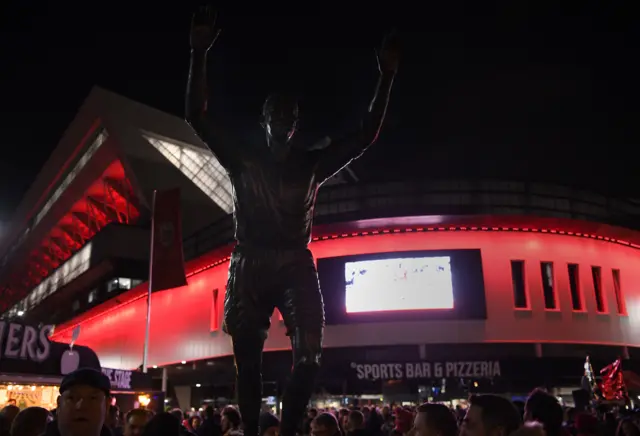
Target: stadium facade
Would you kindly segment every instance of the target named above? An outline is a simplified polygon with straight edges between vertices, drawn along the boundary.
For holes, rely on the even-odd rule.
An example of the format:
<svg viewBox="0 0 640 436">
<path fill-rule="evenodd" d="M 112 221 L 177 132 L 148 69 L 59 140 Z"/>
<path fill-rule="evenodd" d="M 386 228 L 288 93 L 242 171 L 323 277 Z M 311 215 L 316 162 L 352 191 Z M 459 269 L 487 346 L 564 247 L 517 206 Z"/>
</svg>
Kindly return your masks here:
<svg viewBox="0 0 640 436">
<path fill-rule="evenodd" d="M 539 383 L 571 388 L 579 385 L 585 354 L 591 355 L 595 367 L 622 356 L 632 384 L 635 360 L 640 354 L 640 203 L 568 187 L 528 182 L 484 180 L 410 180 L 391 183 L 334 183 L 320 190 L 311 250 L 315 254 L 326 307 L 325 359 L 318 389 L 327 395 L 406 395 L 481 390 L 518 392 Z M 232 188 L 219 163 L 183 120 L 96 88 L 86 101 L 18 209 L 1 242 L 0 293 L 5 318 L 56 324 L 54 340 L 70 341 L 72 332 L 80 325 L 79 343 L 94 350 L 106 368 L 136 369 L 141 365 L 145 334 L 150 205 L 153 190 L 179 187 L 182 193 L 183 230 L 188 286 L 153 293 L 149 361 L 156 371 L 166 367 L 177 397 L 202 399 L 229 396 L 234 384 L 231 343 L 220 329 L 229 255 L 232 247 Z M 276 311 L 265 347 L 265 392 L 277 397 L 290 369 L 289 343 L 282 320 Z"/>
</svg>

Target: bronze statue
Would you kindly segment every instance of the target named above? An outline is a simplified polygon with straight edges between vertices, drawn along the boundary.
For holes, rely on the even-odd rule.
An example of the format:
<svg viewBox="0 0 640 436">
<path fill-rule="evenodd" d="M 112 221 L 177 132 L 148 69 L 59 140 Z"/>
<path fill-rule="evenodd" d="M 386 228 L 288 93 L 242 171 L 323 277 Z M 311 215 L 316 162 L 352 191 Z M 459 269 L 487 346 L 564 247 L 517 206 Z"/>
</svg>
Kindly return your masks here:
<svg viewBox="0 0 640 436">
<path fill-rule="evenodd" d="M 257 436 L 262 394 L 262 378 L 261 371 L 263 347 L 274 308 L 278 308 L 283 317 L 292 346 L 293 356 L 292 378 L 284 393 L 281 432 L 282 436 L 294 436 L 314 388 L 314 382 L 320 366 L 324 325 L 324 308 L 314 260 L 308 248 L 317 191 L 324 182 L 362 154 L 377 139 L 385 114 L 398 63 L 398 56 L 391 38 L 387 37 L 377 55 L 380 75 L 374 97 L 362 123 L 352 134 L 332 141 L 326 140 L 322 147 L 303 148 L 291 146 L 298 120 L 298 106 L 295 99 L 282 95 L 270 95 L 262 108 L 262 123 L 266 136 L 266 147 L 248 148 L 207 115 L 208 91 L 206 81 L 207 54 L 219 35 L 215 22 L 216 15 L 210 8 L 204 8 L 194 15 L 191 31 L 191 62 L 186 101 L 186 119 L 228 172 L 234 188 L 235 236 L 237 243 L 231 258 L 224 308 L 224 330 L 232 339 L 237 375 L 236 389 L 246 436 Z"/>
</svg>

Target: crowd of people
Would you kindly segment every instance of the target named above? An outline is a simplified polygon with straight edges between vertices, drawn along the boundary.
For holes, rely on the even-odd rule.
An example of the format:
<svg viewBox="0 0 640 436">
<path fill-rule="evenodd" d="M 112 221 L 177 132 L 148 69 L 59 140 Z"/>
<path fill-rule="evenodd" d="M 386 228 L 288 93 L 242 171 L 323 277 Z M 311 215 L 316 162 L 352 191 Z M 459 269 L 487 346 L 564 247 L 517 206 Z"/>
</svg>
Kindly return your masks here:
<svg viewBox="0 0 640 436">
<path fill-rule="evenodd" d="M 467 408 L 457 407 L 453 409 L 438 403 L 426 403 L 416 407 L 368 406 L 326 410 L 309 409 L 300 427 L 300 436 L 640 436 L 640 416 L 621 408 L 599 407 L 579 412 L 575 409 L 563 408 L 555 397 L 543 390 L 537 389 L 532 392 L 525 403 L 515 403 L 499 395 L 486 394 L 470 396 Z M 228 406 L 219 410 L 211 406 L 205 407 L 200 414 L 185 416 L 179 408 L 169 412 L 155 413 L 143 408 L 133 409 L 124 414 L 110 401 L 110 381 L 101 372 L 90 369 L 80 369 L 66 376 L 61 383 L 57 408 L 51 411 L 38 407 L 29 407 L 22 410 L 12 404 L 5 406 L 0 413 L 0 436 L 243 436 L 241 413 L 234 406 Z M 260 417 L 260 436 L 278 436 L 280 421 L 275 415 L 265 412 Z"/>
<path fill-rule="evenodd" d="M 470 396 L 466 410 L 459 406 L 453 409 L 439 403 L 426 403 L 416 407 L 369 407 L 324 411 L 310 410 L 302 433 L 314 436 L 640 436 L 640 415 L 605 406 L 579 412 L 573 408 L 562 408 L 557 398 L 543 390 L 537 388 L 529 396 L 526 403 L 513 402 L 502 396 L 489 394 Z"/>
</svg>

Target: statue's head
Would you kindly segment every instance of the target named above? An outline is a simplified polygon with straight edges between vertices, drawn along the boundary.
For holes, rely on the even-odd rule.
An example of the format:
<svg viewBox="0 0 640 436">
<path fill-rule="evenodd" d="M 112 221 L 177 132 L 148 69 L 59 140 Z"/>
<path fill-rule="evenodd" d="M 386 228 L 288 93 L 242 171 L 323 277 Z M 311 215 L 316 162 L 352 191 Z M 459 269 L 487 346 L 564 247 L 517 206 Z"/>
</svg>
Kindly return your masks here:
<svg viewBox="0 0 640 436">
<path fill-rule="evenodd" d="M 283 94 L 271 94 L 266 100 L 263 106 L 262 117 L 262 125 L 271 141 L 269 141 L 270 145 L 277 145 L 282 146 L 287 145 L 295 133 L 298 121 L 298 106 L 297 101 L 294 97 Z"/>
</svg>

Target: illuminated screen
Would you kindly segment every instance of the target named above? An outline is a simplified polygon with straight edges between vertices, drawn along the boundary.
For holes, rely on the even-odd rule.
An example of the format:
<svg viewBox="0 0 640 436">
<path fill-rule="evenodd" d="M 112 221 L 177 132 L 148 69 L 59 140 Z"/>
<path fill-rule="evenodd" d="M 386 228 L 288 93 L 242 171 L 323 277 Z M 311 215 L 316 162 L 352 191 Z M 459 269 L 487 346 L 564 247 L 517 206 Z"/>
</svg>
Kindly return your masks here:
<svg viewBox="0 0 640 436">
<path fill-rule="evenodd" d="M 454 309 L 454 299 L 451 264 L 451 259 L 448 255 L 436 257 L 423 257 L 393 258 L 345 262 L 344 269 L 346 294 L 345 299 L 347 313 L 441 309 Z"/>
</svg>

